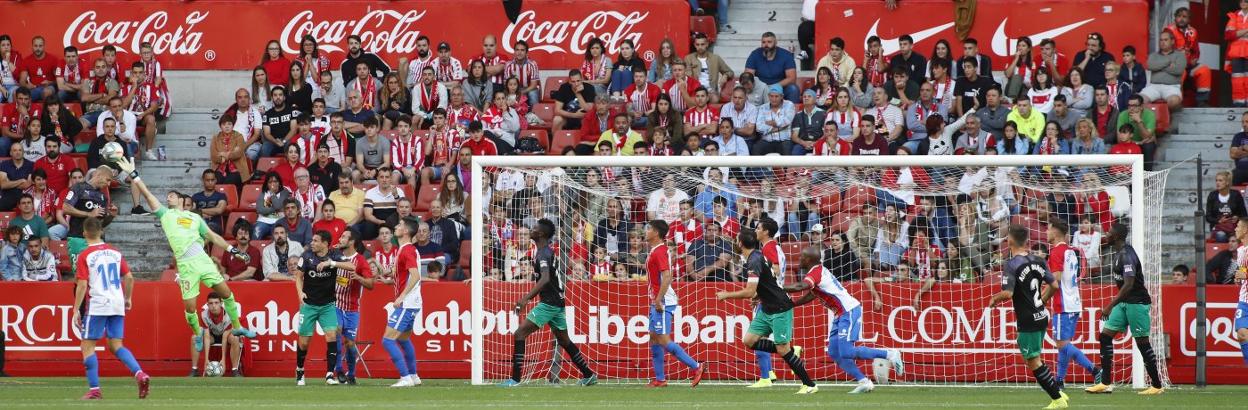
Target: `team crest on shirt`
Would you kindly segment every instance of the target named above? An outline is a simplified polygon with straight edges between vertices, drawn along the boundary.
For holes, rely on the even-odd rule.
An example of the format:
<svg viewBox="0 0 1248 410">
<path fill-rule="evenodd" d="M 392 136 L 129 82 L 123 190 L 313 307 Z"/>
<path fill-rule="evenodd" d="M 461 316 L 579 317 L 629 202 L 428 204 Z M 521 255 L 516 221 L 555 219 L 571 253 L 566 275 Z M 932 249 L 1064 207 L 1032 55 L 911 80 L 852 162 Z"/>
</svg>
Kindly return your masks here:
<svg viewBox="0 0 1248 410">
<path fill-rule="evenodd" d="M 191 228 L 191 227 L 193 223 L 192 219 L 185 217 L 179 217 L 176 222 L 178 225 L 184 228 Z"/>
</svg>

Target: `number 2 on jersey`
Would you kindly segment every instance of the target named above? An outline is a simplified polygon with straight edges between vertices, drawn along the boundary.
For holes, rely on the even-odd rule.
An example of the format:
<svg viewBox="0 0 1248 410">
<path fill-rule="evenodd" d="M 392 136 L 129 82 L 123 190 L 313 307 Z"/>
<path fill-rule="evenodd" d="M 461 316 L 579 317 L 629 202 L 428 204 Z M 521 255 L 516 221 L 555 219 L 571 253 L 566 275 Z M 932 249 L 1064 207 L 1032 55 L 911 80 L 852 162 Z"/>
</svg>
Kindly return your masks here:
<svg viewBox="0 0 1248 410">
<path fill-rule="evenodd" d="M 102 287 L 106 290 L 111 287 L 120 289 L 121 285 L 119 270 L 119 265 L 116 263 L 105 264 L 97 265 L 96 272 L 101 278 Z"/>
<path fill-rule="evenodd" d="M 1039 278 L 1033 278 L 1027 282 L 1029 282 L 1029 287 L 1033 295 L 1034 306 L 1039 310 L 1043 305 L 1039 289 Z"/>
</svg>

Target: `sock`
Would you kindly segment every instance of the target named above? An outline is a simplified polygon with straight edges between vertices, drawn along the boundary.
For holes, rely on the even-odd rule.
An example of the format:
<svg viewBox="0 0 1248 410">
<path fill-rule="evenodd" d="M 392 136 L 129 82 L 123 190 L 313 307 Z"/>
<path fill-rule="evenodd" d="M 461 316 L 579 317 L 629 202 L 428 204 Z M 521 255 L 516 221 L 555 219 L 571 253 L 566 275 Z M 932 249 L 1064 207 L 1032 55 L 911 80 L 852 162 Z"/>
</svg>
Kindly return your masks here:
<svg viewBox="0 0 1248 410">
<path fill-rule="evenodd" d="M 568 355 L 570 359 L 580 372 L 583 378 L 587 378 L 595 373 L 588 367 L 587 361 L 575 343 L 568 341 L 568 343 L 561 346 Z"/>
<path fill-rule="evenodd" d="M 793 350 L 789 350 L 783 357 L 785 361 L 793 371 L 800 379 L 805 386 L 815 386 L 815 383 L 810 378 L 805 368 L 802 360 L 797 356 Z"/>
<path fill-rule="evenodd" d="M 1248 365 L 1248 342 L 1244 342 L 1240 344 L 1241 352 L 1244 359 L 1245 364 Z"/>
<path fill-rule="evenodd" d="M 402 377 L 405 377 L 409 375 L 403 356 L 403 354 L 395 340 L 387 338 L 383 338 L 382 343 L 383 346 L 390 356 L 392 362 Z"/>
<path fill-rule="evenodd" d="M 408 372 L 409 375 L 417 375 L 417 365 L 414 346 L 412 342 L 408 339 L 402 339 L 397 341 L 398 345 L 402 349 Z"/>
<path fill-rule="evenodd" d="M 242 329 L 243 327 L 240 320 L 239 308 L 237 303 L 233 294 L 223 300 L 224 309 L 230 319 L 234 329 Z"/>
<path fill-rule="evenodd" d="M 518 382 L 521 380 L 521 375 L 522 367 L 525 355 L 526 341 L 522 340 L 513 340 L 513 348 L 511 380 Z"/>
<path fill-rule="evenodd" d="M 304 369 L 307 353 L 307 349 L 297 349 L 297 369 L 301 370 Z"/>
<path fill-rule="evenodd" d="M 1049 369 L 1043 362 L 1037 369 L 1033 370 L 1033 374 L 1038 383 L 1041 387 L 1051 398 L 1055 400 L 1060 398 L 1060 391 L 1057 386 L 1057 383 Z"/>
<path fill-rule="evenodd" d="M 114 354 L 129 370 L 132 374 L 137 374 L 142 370 L 132 353 L 127 348 L 123 347 L 114 352 Z"/>
<path fill-rule="evenodd" d="M 327 342 L 326 357 L 327 372 L 334 372 L 336 368 L 338 363 L 339 351 L 339 345 L 337 341 Z"/>
<path fill-rule="evenodd" d="M 197 315 L 193 312 L 184 312 L 186 322 L 191 329 L 193 336 L 198 336 L 202 334 L 199 319 Z"/>
<path fill-rule="evenodd" d="M 348 377 L 354 378 L 356 374 L 356 370 L 358 354 L 358 348 L 353 345 L 347 349 L 345 353 L 347 364 L 346 363 L 347 373 Z"/>
<path fill-rule="evenodd" d="M 97 355 L 93 354 L 84 359 L 84 364 L 89 387 L 93 389 L 99 388 L 98 364 Z"/>
<path fill-rule="evenodd" d="M 1146 371 L 1150 378 L 1152 387 L 1157 388 L 1163 388 L 1157 367 L 1156 358 L 1155 354 L 1147 337 L 1136 338 L 1136 343 L 1142 356 Z"/>
<path fill-rule="evenodd" d="M 698 368 L 699 364 L 691 357 L 675 342 L 669 342 L 665 347 L 667 351 L 677 358 L 681 362 L 692 369 Z"/>
<path fill-rule="evenodd" d="M 1101 367 L 1103 372 L 1102 383 L 1108 385 L 1113 385 L 1113 350 L 1113 338 L 1110 336 L 1102 333 L 1098 338 L 1100 345 Z"/>
<path fill-rule="evenodd" d="M 770 379 L 770 374 L 773 368 L 773 361 L 772 354 L 770 353 L 759 351 L 755 351 L 756 362 L 759 372 L 759 379 Z"/>
<path fill-rule="evenodd" d="M 662 346 L 655 344 L 649 344 L 652 358 L 652 365 L 656 381 L 666 381 L 665 368 L 665 358 L 666 352 Z"/>
<path fill-rule="evenodd" d="M 774 353 L 778 352 L 774 343 L 774 342 L 768 339 L 760 339 L 751 347 L 757 351 Z"/>
<path fill-rule="evenodd" d="M 340 331 L 336 338 L 338 350 L 337 358 L 342 358 L 346 356 L 343 351 L 345 345 L 345 340 L 343 335 Z M 342 373 L 343 365 L 342 360 L 337 360 L 339 361 L 334 362 L 330 370 L 336 373 Z"/>
<path fill-rule="evenodd" d="M 1093 364 L 1084 353 L 1072 344 L 1068 344 L 1067 349 L 1069 350 L 1068 355 L 1076 364 L 1083 368 L 1091 374 L 1094 374 L 1095 367 Z"/>
<path fill-rule="evenodd" d="M 1067 344 L 1058 349 L 1058 352 L 1056 365 L 1057 369 L 1056 376 L 1056 380 L 1060 382 L 1063 381 L 1067 371 L 1070 358 L 1069 349 L 1073 345 Z"/>
</svg>

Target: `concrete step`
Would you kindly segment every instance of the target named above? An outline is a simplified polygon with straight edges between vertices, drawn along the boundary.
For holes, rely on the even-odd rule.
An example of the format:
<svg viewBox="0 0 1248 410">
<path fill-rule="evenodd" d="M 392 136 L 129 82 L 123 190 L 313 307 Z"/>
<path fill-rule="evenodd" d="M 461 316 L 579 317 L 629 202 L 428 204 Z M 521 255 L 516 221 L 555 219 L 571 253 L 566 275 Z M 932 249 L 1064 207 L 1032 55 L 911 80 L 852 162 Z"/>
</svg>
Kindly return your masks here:
<svg viewBox="0 0 1248 410">
<path fill-rule="evenodd" d="M 1192 122 L 1172 123 L 1172 126 L 1177 127 L 1177 131 L 1187 134 L 1202 134 L 1226 136 L 1228 139 L 1241 130 L 1238 121 L 1234 122 L 1220 121 L 1194 121 Z"/>
</svg>

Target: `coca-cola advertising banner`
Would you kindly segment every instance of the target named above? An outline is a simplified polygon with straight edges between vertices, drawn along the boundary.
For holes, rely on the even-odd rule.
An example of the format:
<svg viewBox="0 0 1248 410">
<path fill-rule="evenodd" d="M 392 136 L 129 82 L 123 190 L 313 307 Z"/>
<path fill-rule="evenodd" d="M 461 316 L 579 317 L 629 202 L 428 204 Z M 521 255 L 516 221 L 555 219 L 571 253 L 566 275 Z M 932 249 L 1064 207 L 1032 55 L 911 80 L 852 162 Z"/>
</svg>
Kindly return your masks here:
<svg viewBox="0 0 1248 410">
<path fill-rule="evenodd" d="M 640 50 L 656 50 L 663 38 L 672 38 L 682 56 L 688 48 L 689 7 L 681 0 L 620 0 L 608 1 L 524 0 L 518 12 L 510 16 L 498 0 L 469 0 L 450 2 L 429 0 L 308 2 L 283 0 L 259 2 L 245 1 L 74 1 L 0 2 L 0 13 L 5 22 L 0 31 L 13 37 L 15 49 L 28 55 L 32 38 L 38 34 L 46 38 L 49 51 L 60 56 L 63 46 L 75 45 L 89 60 L 98 57 L 102 47 L 111 44 L 136 60 L 141 42 L 151 42 L 160 61 L 171 70 L 248 70 L 259 64 L 266 42 L 276 39 L 289 57 L 298 53 L 301 37 L 311 33 L 335 70 L 347 52 L 347 36 L 359 35 L 365 51 L 376 53 L 393 66 L 401 58 L 414 56 L 418 36 L 429 36 L 433 54 L 441 41 L 450 43 L 453 55 L 462 60 L 481 54 L 484 35 L 495 35 L 500 49 L 509 55 L 515 42 L 524 39 L 530 46 L 530 55 L 544 69 L 580 68 L 587 42 L 597 37 L 605 43 L 608 53 L 615 56 L 624 40 L 632 40 Z"/>
<path fill-rule="evenodd" d="M 882 309 L 874 310 L 869 293 L 856 282 L 846 287 L 866 303 L 862 344 L 902 349 L 909 363 L 904 381 L 1027 380 L 1028 374 L 1018 362 L 1013 314 L 1009 306 L 987 307 L 987 299 L 1000 288 L 994 284 L 939 284 L 916 304 L 917 284 L 880 284 Z M 4 331 L 8 348 L 8 372 L 20 375 L 75 375 L 80 372 L 79 331 L 72 323 L 72 285 L 67 283 L 0 283 L 0 328 Z M 646 378 L 649 373 L 645 287 L 642 283 L 572 283 L 567 288 L 569 333 L 591 359 L 596 371 L 608 377 Z M 676 283 L 682 307 L 676 316 L 674 337 L 697 359 L 710 364 L 711 377 L 746 379 L 754 373 L 752 353 L 740 345 L 751 317 L 748 301 L 718 302 L 713 294 L 738 284 Z M 423 284 L 424 309 L 413 331 L 422 377 L 468 378 L 470 366 L 472 325 L 469 284 L 435 282 Z M 189 332 L 182 315 L 180 293 L 174 283 L 139 282 L 135 287 L 134 308 L 127 315 L 126 343 L 150 371 L 163 375 L 180 375 L 189 365 Z M 287 375 L 293 367 L 299 303 L 292 284 L 244 282 L 231 284 L 243 309 L 244 323 L 260 334 L 247 345 L 252 365 L 247 374 L 258 376 Z M 524 316 L 512 311 L 512 305 L 532 284 L 487 282 L 482 325 L 486 376 L 501 377 L 509 371 L 512 335 Z M 1194 306 L 1191 287 L 1166 286 L 1163 291 L 1171 377 L 1182 384 L 1192 382 Z M 1209 292 L 1210 306 L 1210 381 L 1217 383 L 1244 383 L 1232 376 L 1242 363 L 1228 323 L 1233 318 L 1234 288 L 1213 286 Z M 845 377 L 824 354 L 831 317 L 817 302 L 796 309 L 794 343 L 806 347 L 809 368 L 816 378 L 841 380 Z M 378 343 L 385 328 L 388 302 L 394 299 L 394 288 L 382 285 L 363 294 L 358 341 Z M 1084 317 L 1073 342 L 1096 361 L 1096 335 L 1103 323 L 1092 320 L 1116 290 L 1109 286 L 1084 286 Z M 395 371 L 381 350 L 364 354 L 373 377 L 394 377 Z M 105 374 L 123 374 L 125 369 L 108 354 L 103 354 Z M 317 336 L 312 343 L 312 368 L 319 368 L 324 345 Z M 550 332 L 542 331 L 530 336 L 530 346 L 550 346 Z M 1121 362 L 1129 363 L 1130 345 L 1125 336 L 1116 341 Z M 529 348 L 537 363 L 550 356 L 552 349 Z M 1056 357 L 1051 339 L 1046 344 L 1046 361 Z M 1071 381 L 1088 381 L 1082 371 L 1071 371 Z M 1127 380 L 1127 365 L 1117 379 Z M 684 373 L 673 366 L 674 378 Z M 566 362 L 563 370 L 575 372 Z"/>
<path fill-rule="evenodd" d="M 914 51 L 930 58 L 937 41 L 942 39 L 950 42 L 954 58 L 963 56 L 961 40 L 958 36 L 955 15 L 973 12 L 974 19 L 967 36 L 977 40 L 980 52 L 991 58 L 995 70 L 1002 70 L 1012 61 L 1019 37 L 1029 37 L 1037 54 L 1042 40 L 1053 39 L 1068 62 L 1073 62 L 1076 53 L 1084 49 L 1089 33 L 1098 32 L 1104 36 L 1107 52 L 1119 57 L 1124 46 L 1132 45 L 1140 51 L 1139 58 L 1141 62 L 1147 57 L 1149 4 L 1142 0 L 979 0 L 972 9 L 959 9 L 958 5 L 972 2 L 951 2 L 947 0 L 907 0 L 894 10 L 887 10 L 884 2 L 855 0 L 821 0 L 817 6 L 815 54 L 820 58 L 827 53 L 829 40 L 837 36 L 845 40 L 847 53 L 860 63 L 866 51 L 866 40 L 871 36 L 880 36 L 885 56 L 896 54 L 899 49 L 899 37 L 908 34 L 914 39 Z"/>
</svg>

